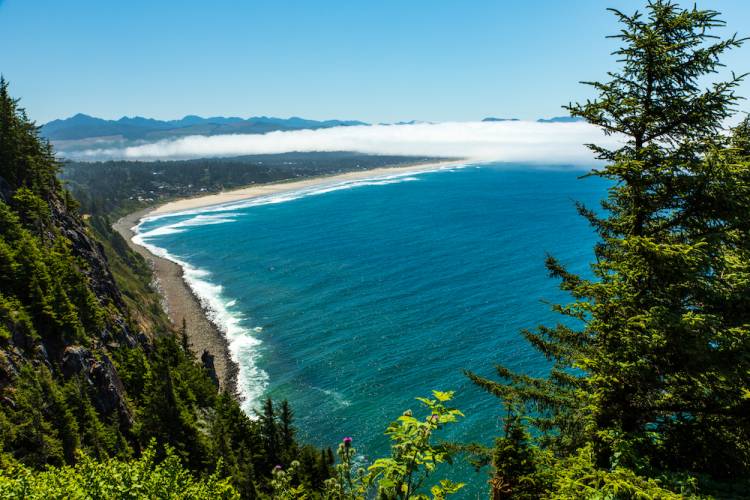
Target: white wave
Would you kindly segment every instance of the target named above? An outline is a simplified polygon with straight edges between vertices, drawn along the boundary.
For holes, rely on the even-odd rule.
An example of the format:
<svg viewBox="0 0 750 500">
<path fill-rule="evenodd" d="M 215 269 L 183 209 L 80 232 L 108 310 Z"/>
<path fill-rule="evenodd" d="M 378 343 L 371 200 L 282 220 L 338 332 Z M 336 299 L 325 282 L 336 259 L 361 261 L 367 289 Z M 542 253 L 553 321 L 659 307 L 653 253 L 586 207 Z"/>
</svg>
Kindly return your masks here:
<svg viewBox="0 0 750 500">
<path fill-rule="evenodd" d="M 379 186 L 418 181 L 418 175 L 435 172 L 453 172 L 471 166 L 467 164 L 444 166 L 438 165 L 426 168 L 415 167 L 414 171 L 401 172 L 397 174 L 384 174 L 366 178 L 344 181 L 322 182 L 313 186 L 296 190 L 284 191 L 269 195 L 193 209 L 144 217 L 140 222 L 146 222 L 169 218 L 220 212 L 222 214 L 213 216 L 218 220 L 231 215 L 240 215 L 233 213 L 224 213 L 262 205 L 283 203 L 311 196 L 319 195 L 337 191 L 367 186 Z M 184 231 L 185 224 L 179 222 L 174 224 L 157 228 L 147 234 L 150 236 L 157 236 L 163 234 L 171 234 Z"/>
<path fill-rule="evenodd" d="M 229 213 L 218 215 L 198 215 L 190 219 L 178 222 L 170 225 L 162 226 L 141 234 L 141 237 L 146 238 L 172 234 L 176 234 L 184 232 L 190 227 L 229 223 L 234 222 L 236 218 L 229 217 L 240 215 L 235 213 Z M 183 215 L 187 215 L 185 212 Z"/>
<path fill-rule="evenodd" d="M 132 229 L 135 233 L 132 239 L 135 243 L 144 247 L 153 254 L 176 263 L 183 268 L 183 278 L 199 301 L 209 319 L 224 335 L 227 340 L 232 361 L 238 366 L 237 384 L 243 410 L 252 417 L 254 407 L 261 399 L 268 382 L 268 374 L 257 365 L 258 348 L 261 342 L 250 333 L 258 330 L 246 328 L 242 324 L 243 317 L 240 312 L 230 309 L 236 304 L 235 300 L 227 299 L 223 294 L 223 287 L 209 282 L 210 273 L 203 269 L 197 268 L 171 254 L 165 249 L 145 241 L 150 236 L 154 236 L 157 230 L 141 233 L 139 232 L 142 221 Z M 191 225 L 202 225 L 195 223 Z"/>
<path fill-rule="evenodd" d="M 592 163 L 592 153 L 583 145 L 587 143 L 599 143 L 606 146 L 615 143 L 614 137 L 604 137 L 600 129 L 586 123 L 543 123 L 523 121 L 502 122 L 453 122 L 394 125 L 345 126 L 314 130 L 277 131 L 264 134 L 239 134 L 208 136 L 192 136 L 121 148 L 94 148 L 83 151 L 66 153 L 70 158 L 87 160 L 108 159 L 143 160 L 199 158 L 292 152 L 353 151 L 370 154 L 407 155 L 422 155 L 516 162 L 539 163 Z"/>
<path fill-rule="evenodd" d="M 334 400 L 335 403 L 340 407 L 349 407 L 352 403 L 347 399 L 340 392 L 333 390 L 324 389 L 317 387 L 312 387 L 315 389 L 325 394 Z"/>
</svg>

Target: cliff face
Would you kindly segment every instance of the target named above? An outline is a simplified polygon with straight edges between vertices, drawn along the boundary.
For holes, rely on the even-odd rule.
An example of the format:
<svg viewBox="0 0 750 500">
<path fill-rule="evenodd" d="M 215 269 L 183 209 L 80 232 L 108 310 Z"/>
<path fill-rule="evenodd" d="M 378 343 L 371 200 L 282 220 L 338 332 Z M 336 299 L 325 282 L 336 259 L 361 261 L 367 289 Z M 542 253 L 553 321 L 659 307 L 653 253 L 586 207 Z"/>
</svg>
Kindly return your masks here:
<svg viewBox="0 0 750 500">
<path fill-rule="evenodd" d="M 14 190 L 5 179 L 0 177 L 0 184 L 5 186 L 0 198 L 6 209 L 6 219 L 0 230 L 4 245 L 11 250 L 6 265 L 14 274 L 0 291 L 0 295 L 5 301 L 1 326 L 9 333 L 0 343 L 0 387 L 10 388 L 26 363 L 35 367 L 44 366 L 62 382 L 75 378 L 83 382 L 98 413 L 105 418 L 116 417 L 125 428 L 133 424 L 132 411 L 128 406 L 125 388 L 111 359 L 111 352 L 121 348 L 151 349 L 151 342 L 145 332 L 137 331 L 129 320 L 127 309 L 110 269 L 101 244 L 93 237 L 80 216 L 66 206 L 65 197 L 54 191 L 46 201 L 49 217 L 38 236 L 24 227 L 22 222 L 13 220 L 13 212 L 19 212 L 18 190 Z M 70 296 L 60 297 L 56 285 L 71 285 L 87 288 L 78 292 L 79 297 Z M 82 326 L 75 335 L 58 334 L 67 329 L 66 323 Z M 12 407 L 14 403 L 12 391 L 8 391 L 4 401 Z M 62 317 L 67 314 L 76 316 L 65 321 Z M 28 245 L 34 248 L 24 252 L 23 247 Z M 66 298 L 74 307 L 65 307 Z M 46 303 L 40 308 L 35 299 Z M 71 257 L 64 260 L 58 253 Z M 55 277 L 64 277 L 56 284 Z M 37 296 L 40 287 L 42 297 Z M 91 316 L 99 316 L 92 322 Z"/>
<path fill-rule="evenodd" d="M 108 264 L 102 245 L 92 237 L 79 216 L 71 214 L 60 200 L 55 199 L 52 203 L 53 224 L 60 232 L 63 237 L 70 241 L 72 253 L 85 261 L 86 265 L 84 272 L 90 280 L 90 285 L 102 302 L 112 302 L 121 312 L 124 308 L 121 294 L 116 285 Z"/>
<path fill-rule="evenodd" d="M 145 355 L 152 349 L 152 341 L 130 318 L 127 305 L 111 271 L 102 244 L 95 238 L 77 209 L 78 204 L 58 181 L 59 167 L 48 144 L 38 138 L 38 130 L 7 92 L 7 83 L 0 78 L 0 398 L 4 404 L 0 409 L 0 465 L 3 451 L 22 457 L 37 452 L 46 457 L 73 459 L 79 432 L 98 432 L 102 426 L 113 425 L 124 433 L 133 423 L 133 411 L 129 406 L 126 388 L 118 371 L 118 360 Z M 26 421 L 37 413 L 40 435 L 29 430 Z M 59 416 L 79 413 L 79 425 Z M 63 451 L 57 454 L 58 441 Z"/>
</svg>

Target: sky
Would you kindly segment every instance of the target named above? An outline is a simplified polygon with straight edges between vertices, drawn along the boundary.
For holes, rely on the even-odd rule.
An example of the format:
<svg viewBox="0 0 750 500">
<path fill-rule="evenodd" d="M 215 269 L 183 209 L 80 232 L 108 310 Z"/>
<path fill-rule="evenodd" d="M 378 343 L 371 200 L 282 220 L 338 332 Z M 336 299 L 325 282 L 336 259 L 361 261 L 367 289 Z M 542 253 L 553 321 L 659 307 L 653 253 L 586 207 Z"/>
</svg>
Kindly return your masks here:
<svg viewBox="0 0 750 500">
<path fill-rule="evenodd" d="M 484 0 L 273 1 L 227 0 L 196 1 L 0 0 L 0 72 L 10 81 L 11 91 L 38 123 L 82 113 L 110 119 L 137 115 L 170 120 L 189 114 L 205 116 L 300 116 L 313 119 L 357 119 L 375 123 L 406 120 L 469 121 L 489 116 L 533 119 L 564 114 L 561 105 L 593 95 L 579 80 L 601 79 L 615 66 L 610 54 L 616 42 L 603 38 L 617 29 L 613 16 L 604 9 L 609 5 L 630 12 L 644 4 L 633 0 Z M 720 10 L 729 25 L 720 34 L 750 35 L 750 0 L 703 0 L 698 6 Z M 729 68 L 740 73 L 750 71 L 750 44 L 724 58 Z M 750 96 L 750 83 L 745 83 L 739 93 Z M 750 111 L 747 101 L 740 106 Z"/>
</svg>

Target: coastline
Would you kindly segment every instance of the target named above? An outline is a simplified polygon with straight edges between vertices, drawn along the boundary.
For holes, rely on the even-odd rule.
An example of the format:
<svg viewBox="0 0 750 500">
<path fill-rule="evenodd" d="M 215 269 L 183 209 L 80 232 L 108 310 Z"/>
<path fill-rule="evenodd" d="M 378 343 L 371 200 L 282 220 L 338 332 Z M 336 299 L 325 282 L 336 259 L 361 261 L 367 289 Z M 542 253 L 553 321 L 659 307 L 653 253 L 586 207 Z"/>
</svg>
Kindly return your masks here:
<svg viewBox="0 0 750 500">
<path fill-rule="evenodd" d="M 439 162 L 416 163 L 391 167 L 386 167 L 294 180 L 254 185 L 213 194 L 178 199 L 153 207 L 142 209 L 124 216 L 114 223 L 113 227 L 127 242 L 130 247 L 146 259 L 152 267 L 158 291 L 162 298 L 165 310 L 175 326 L 180 327 L 184 318 L 186 325 L 186 331 L 191 349 L 198 359 L 205 350 L 212 355 L 220 387 L 239 398 L 237 379 L 239 368 L 231 356 L 228 340 L 222 331 L 209 319 L 209 315 L 199 299 L 184 279 L 184 270 L 179 264 L 154 254 L 132 240 L 134 233 L 133 228 L 144 218 L 221 205 L 270 195 L 347 182 L 398 175 L 413 174 L 465 165 L 467 160 L 447 160 Z"/>
<path fill-rule="evenodd" d="M 154 274 L 157 290 L 161 297 L 163 306 L 169 318 L 176 327 L 180 328 L 184 318 L 189 345 L 198 360 L 204 351 L 208 351 L 213 357 L 214 365 L 220 388 L 237 397 L 236 379 L 238 367 L 231 358 L 228 341 L 222 332 L 209 319 L 200 301 L 185 281 L 183 268 L 175 262 L 153 254 L 148 249 L 133 242 L 132 238 L 135 234 L 132 229 L 145 216 L 152 211 L 150 207 L 124 216 L 114 223 L 113 227 L 126 241 L 129 247 L 145 258 L 150 264 Z"/>
<path fill-rule="evenodd" d="M 164 215 L 188 210 L 199 209 L 217 205 L 221 205 L 290 191 L 295 191 L 318 186 L 343 182 L 368 179 L 376 177 L 422 172 L 466 164 L 468 160 L 445 160 L 447 161 L 416 163 L 390 167 L 381 167 L 330 175 L 311 177 L 299 180 L 293 180 L 253 185 L 212 194 L 183 198 L 162 204 L 150 211 L 146 216 Z"/>
</svg>

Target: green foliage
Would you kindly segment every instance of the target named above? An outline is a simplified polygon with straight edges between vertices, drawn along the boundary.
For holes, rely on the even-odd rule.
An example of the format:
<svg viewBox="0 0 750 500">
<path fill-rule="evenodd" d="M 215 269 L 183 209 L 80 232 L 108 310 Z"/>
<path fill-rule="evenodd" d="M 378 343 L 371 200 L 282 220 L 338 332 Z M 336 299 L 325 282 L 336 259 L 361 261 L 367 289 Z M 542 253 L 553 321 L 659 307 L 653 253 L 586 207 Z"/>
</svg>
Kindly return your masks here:
<svg viewBox="0 0 750 500">
<path fill-rule="evenodd" d="M 42 236 L 44 231 L 49 225 L 51 221 L 51 212 L 48 203 L 29 189 L 25 187 L 21 187 L 15 193 L 12 199 L 12 203 L 15 210 L 24 226 L 33 230 L 37 236 Z"/>
<path fill-rule="evenodd" d="M 13 188 L 26 187 L 46 200 L 59 189 L 59 182 L 57 176 L 59 168 L 49 144 L 39 139 L 37 127 L 27 117 L 24 110 L 18 106 L 18 101 L 11 98 L 8 91 L 8 82 L 0 76 L 0 177 Z"/>
<path fill-rule="evenodd" d="M 216 400 L 213 417 L 211 421 L 209 432 L 211 451 L 211 455 L 222 461 L 223 469 L 232 480 L 233 484 L 241 494 L 243 498 L 254 498 L 258 495 L 256 483 L 261 482 L 256 479 L 256 466 L 260 471 L 259 476 L 263 477 L 263 472 L 271 470 L 265 467 L 265 460 L 261 453 L 262 443 L 255 423 L 246 416 L 232 398 L 226 394 L 222 394 Z"/>
<path fill-rule="evenodd" d="M 76 499 L 139 499 L 143 498 L 178 499 L 236 499 L 241 497 L 226 479 L 222 479 L 219 473 L 199 479 L 189 470 L 182 466 L 178 457 L 168 448 L 162 453 L 156 453 L 156 446 L 152 444 L 139 459 L 127 462 L 116 460 L 97 461 L 82 455 L 75 466 L 51 467 L 40 473 L 20 465 L 0 470 L 0 497 L 19 500 Z M 162 461 L 156 459 L 157 455 L 165 455 Z"/>
<path fill-rule="evenodd" d="M 14 392 L 15 399 L 13 407 L 6 411 L 6 422 L 12 431 L 6 434 L 3 448 L 12 452 L 16 459 L 35 467 L 41 467 L 47 464 L 63 465 L 75 450 L 76 429 L 68 411 L 63 410 L 63 415 L 55 415 L 55 411 L 61 409 L 59 391 L 51 379 L 51 375 L 46 368 L 36 371 L 26 364 L 19 375 Z M 63 423 L 63 427 L 57 427 L 57 423 Z"/>
<path fill-rule="evenodd" d="M 198 470 L 204 467 L 207 456 L 207 444 L 200 431 L 197 419 L 197 409 L 214 406 L 215 390 L 206 377 L 199 373 L 202 369 L 189 359 L 176 343 L 174 337 L 167 337 L 159 341 L 146 378 L 140 422 L 138 431 L 142 443 L 147 443 L 153 439 L 162 444 L 166 444 L 175 449 L 176 454 L 194 469 Z M 168 427 L 163 424 L 169 422 Z"/>
<path fill-rule="evenodd" d="M 0 292 L 0 342 L 9 341 L 15 334 L 20 338 L 27 338 L 32 341 L 36 339 L 36 332 L 30 317 L 16 297 L 7 298 Z M 7 259 L 4 263 L 8 264 Z M 0 280 L 4 279 L 0 276 Z"/>
<path fill-rule="evenodd" d="M 674 500 L 688 498 L 696 498 L 693 494 L 692 481 L 688 480 L 684 485 L 671 484 L 677 487 L 678 493 L 673 492 L 663 487 L 658 480 L 640 477 L 632 470 L 625 467 L 617 466 L 608 471 L 596 467 L 594 463 L 594 455 L 591 445 L 578 450 L 576 455 L 567 458 L 561 463 L 553 465 L 553 476 L 551 488 L 543 498 L 566 500 L 574 500 L 583 498 L 592 499 L 647 499 Z"/>
<path fill-rule="evenodd" d="M 432 444 L 433 434 L 448 424 L 456 422 L 458 418 L 464 415 L 458 410 L 444 405 L 453 398 L 453 392 L 433 391 L 434 399 L 424 398 L 417 398 L 429 411 L 429 415 L 423 420 L 415 418 L 409 410 L 388 426 L 386 433 L 392 441 L 392 457 L 378 459 L 369 467 L 366 482 L 371 485 L 377 483 L 378 494 L 382 497 L 403 499 L 416 498 L 427 498 L 427 496 L 416 493 L 438 464 L 451 460 L 449 448 L 442 444 Z M 430 488 L 433 498 L 441 498 L 458 490 L 462 487 L 449 481 L 442 481 Z"/>
<path fill-rule="evenodd" d="M 123 237 L 112 228 L 111 221 L 108 216 L 92 216 L 87 220 L 93 236 L 101 243 L 108 262 L 109 268 L 121 293 L 135 327 L 148 331 L 168 331 L 172 326 L 162 306 L 162 300 L 157 289 L 152 285 L 153 279 L 152 270 L 148 262 L 140 255 L 131 249 Z"/>
<path fill-rule="evenodd" d="M 416 419 L 409 410 L 388 426 L 386 433 L 392 441 L 390 457 L 376 459 L 367 469 L 361 468 L 354 470 L 356 453 L 351 438 L 344 438 L 338 449 L 340 463 L 336 465 L 334 476 L 325 482 L 324 498 L 334 500 L 364 500 L 370 498 L 385 500 L 429 499 L 441 500 L 459 491 L 465 485 L 445 479 L 438 480 L 428 489 L 429 495 L 422 490 L 429 488 L 425 483 L 438 465 L 452 460 L 452 450 L 444 443 L 433 443 L 435 434 L 445 426 L 454 423 L 463 415 L 459 410 L 446 406 L 453 396 L 452 392 L 433 391 L 434 398 L 416 398 L 430 411 L 424 419 Z M 295 461 L 286 469 L 280 465 L 275 467 L 272 483 L 273 499 L 293 499 L 314 498 L 314 493 L 306 485 L 293 482 L 300 469 L 300 463 Z"/>
<path fill-rule="evenodd" d="M 504 435 L 496 439 L 492 454 L 492 463 L 494 471 L 494 475 L 490 482 L 493 495 L 500 498 L 512 498 L 522 500 L 540 498 L 544 492 L 547 482 L 540 464 L 541 459 L 539 450 L 531 445 L 531 438 L 523 424 L 522 419 L 518 411 L 511 402 L 505 402 L 507 413 L 504 424 Z"/>
<path fill-rule="evenodd" d="M 723 120 L 732 114 L 741 75 L 701 88 L 704 78 L 720 68 L 719 56 L 743 42 L 735 37 L 719 41 L 710 31 L 723 25 L 716 12 L 681 8 L 672 1 L 656 0 L 648 3 L 646 15 L 614 12 L 623 27 L 617 37 L 624 45 L 615 53 L 622 68 L 607 82 L 588 82 L 600 95 L 593 101 L 567 106 L 572 115 L 581 117 L 622 139 L 621 148 L 611 149 L 589 145 L 605 166 L 590 173 L 613 181 L 600 210 L 578 206 L 600 236 L 591 280 L 571 273 L 551 256 L 546 263 L 550 273 L 573 298 L 573 303 L 553 307 L 567 319 L 555 326 L 524 332 L 525 337 L 554 364 L 548 379 L 535 379 L 497 366 L 500 382 L 469 374 L 478 385 L 507 401 L 520 401 L 538 432 L 538 441 L 558 462 L 548 479 L 593 477 L 590 490 L 572 488 L 571 496 L 595 496 L 593 490 L 612 490 L 602 497 L 647 497 L 652 478 L 664 478 L 665 487 L 678 491 L 692 475 L 706 492 L 720 483 L 742 483 L 750 474 L 750 402 L 745 396 L 750 374 L 750 172 L 746 122 L 736 129 L 731 140 L 721 133 Z M 529 471 L 515 467 L 516 455 L 505 450 L 502 462 L 494 464 L 504 483 L 516 483 Z M 583 449 L 591 452 L 591 470 L 568 463 L 571 457 L 580 457 Z M 502 447 L 515 438 L 508 434 L 499 443 Z M 540 462 L 537 471 L 550 467 Z"/>
<path fill-rule="evenodd" d="M 98 331 L 103 325 L 104 313 L 97 299 L 91 290 L 87 278 L 82 271 L 86 265 L 72 255 L 68 241 L 60 237 L 46 244 L 23 225 L 17 214 L 6 204 L 0 201 L 0 254 L 2 258 L 0 265 L 0 287 L 6 295 L 6 300 L 15 303 L 14 315 L 20 318 L 37 333 L 45 339 L 61 338 L 68 342 L 82 339 L 85 330 Z"/>
</svg>

